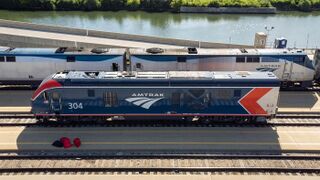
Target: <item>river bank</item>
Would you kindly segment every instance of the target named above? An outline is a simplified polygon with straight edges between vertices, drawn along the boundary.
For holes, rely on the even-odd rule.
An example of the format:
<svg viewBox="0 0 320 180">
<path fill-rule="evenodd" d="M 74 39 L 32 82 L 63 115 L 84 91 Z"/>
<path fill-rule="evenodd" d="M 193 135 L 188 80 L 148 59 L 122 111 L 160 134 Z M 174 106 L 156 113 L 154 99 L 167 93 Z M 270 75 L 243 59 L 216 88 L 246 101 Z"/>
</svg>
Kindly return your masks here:
<svg viewBox="0 0 320 180">
<path fill-rule="evenodd" d="M 265 11 L 264 8 L 275 8 L 278 10 L 290 11 L 294 10 L 301 11 L 311 11 L 320 9 L 320 0 L 250 0 L 1 0 L 0 9 L 11 10 L 87 10 L 85 11 L 99 10 L 103 11 L 127 10 L 160 11 L 167 11 L 180 12 L 182 7 L 202 7 L 225 8 L 230 8 L 228 13 L 232 13 L 232 8 L 257 8 L 256 12 L 260 13 Z M 260 7 L 262 11 L 259 11 Z"/>
</svg>

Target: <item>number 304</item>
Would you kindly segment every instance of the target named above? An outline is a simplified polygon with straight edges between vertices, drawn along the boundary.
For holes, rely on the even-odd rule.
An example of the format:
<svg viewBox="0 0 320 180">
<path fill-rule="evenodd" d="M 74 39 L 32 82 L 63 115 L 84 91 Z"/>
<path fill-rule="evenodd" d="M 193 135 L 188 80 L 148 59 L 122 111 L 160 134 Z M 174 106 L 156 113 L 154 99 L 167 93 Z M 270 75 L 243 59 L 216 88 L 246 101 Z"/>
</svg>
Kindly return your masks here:
<svg viewBox="0 0 320 180">
<path fill-rule="evenodd" d="M 71 109 L 69 110 L 74 109 L 83 109 L 83 107 L 82 103 L 68 103 L 68 109 Z"/>
</svg>

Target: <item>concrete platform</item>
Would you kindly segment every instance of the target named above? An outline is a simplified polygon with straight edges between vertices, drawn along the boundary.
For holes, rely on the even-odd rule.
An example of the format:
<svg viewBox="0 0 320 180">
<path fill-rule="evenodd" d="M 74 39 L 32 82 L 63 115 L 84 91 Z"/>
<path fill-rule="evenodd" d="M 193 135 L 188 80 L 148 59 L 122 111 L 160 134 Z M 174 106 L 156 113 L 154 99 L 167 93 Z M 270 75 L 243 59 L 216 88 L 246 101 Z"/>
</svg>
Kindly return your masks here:
<svg viewBox="0 0 320 180">
<path fill-rule="evenodd" d="M 86 180 L 90 179 L 97 180 L 122 180 L 126 179 L 131 180 L 173 180 L 171 179 L 178 180 L 258 180 L 256 179 L 263 180 L 302 180 L 300 179 L 309 180 L 318 180 L 320 176 L 312 175 L 314 176 L 298 175 L 250 175 L 246 174 L 240 175 L 228 175 L 224 174 L 218 175 L 194 175 L 190 174 L 184 175 L 139 175 L 132 174 L 124 175 L 90 175 L 84 174 L 86 175 L 13 175 L 15 176 L 9 175 L 2 175 L 1 178 L 3 180 L 24 180 L 28 179 L 37 180 L 41 180 L 45 178 L 47 180 L 58 180 L 62 179 L 67 180 L 75 180 L 73 179 L 82 180 Z"/>
<path fill-rule="evenodd" d="M 1 40 L 6 41 L 10 40 L 14 43 L 19 44 L 19 43 L 24 44 L 35 44 L 52 47 L 53 46 L 65 45 L 74 46 L 83 46 L 80 44 L 85 44 L 92 47 L 97 46 L 112 47 L 116 47 L 145 48 L 155 47 L 166 48 L 181 48 L 182 46 L 169 45 L 154 43 L 150 43 L 134 41 L 123 40 L 107 38 L 92 37 L 88 36 L 74 35 L 59 33 L 47 32 L 31 30 L 11 28 L 5 27 L 0 27 L 0 34 Z M 51 45 L 46 43 L 52 41 Z M 5 44 L 10 45 L 11 44 Z"/>
<path fill-rule="evenodd" d="M 66 149 L 51 146 L 52 142 L 65 136 L 72 138 L 79 137 L 82 141 L 82 145 L 79 149 L 74 147 L 66 150 L 93 150 L 141 152 L 142 151 L 165 151 L 202 152 L 242 152 L 240 151 L 252 152 L 320 152 L 320 127 L 279 127 L 275 128 L 269 127 L 258 128 L 244 127 L 111 127 L 53 128 L 38 127 L 34 128 L 28 127 L 0 127 L 0 150 L 20 151 L 47 150 L 64 150 Z"/>
</svg>

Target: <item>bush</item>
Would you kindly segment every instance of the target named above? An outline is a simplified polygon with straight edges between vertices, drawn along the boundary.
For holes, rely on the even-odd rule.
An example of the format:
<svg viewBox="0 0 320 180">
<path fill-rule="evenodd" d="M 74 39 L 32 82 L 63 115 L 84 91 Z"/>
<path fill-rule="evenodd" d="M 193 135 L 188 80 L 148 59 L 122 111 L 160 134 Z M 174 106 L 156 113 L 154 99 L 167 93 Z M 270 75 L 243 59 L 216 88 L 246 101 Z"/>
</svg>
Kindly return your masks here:
<svg viewBox="0 0 320 180">
<path fill-rule="evenodd" d="M 79 0 L 57 0 L 56 5 L 57 9 L 64 10 L 70 10 L 79 9 L 81 8 L 80 4 L 81 5 Z"/>
<path fill-rule="evenodd" d="M 171 8 L 170 7 L 170 0 L 141 0 L 141 6 L 143 9 L 157 11 L 161 11 L 167 9 Z"/>
<path fill-rule="evenodd" d="M 297 5 L 298 9 L 302 10 L 303 11 L 311 11 L 311 4 L 310 0 L 300 0 L 298 4 Z"/>
<path fill-rule="evenodd" d="M 1 0 L 0 7 L 2 9 L 17 9 L 19 8 L 19 4 L 20 4 L 19 0 Z"/>
<path fill-rule="evenodd" d="M 107 10 L 119 10 L 124 8 L 124 6 L 125 0 L 101 0 L 101 5 L 102 9 Z"/>
<path fill-rule="evenodd" d="M 40 3 L 41 9 L 46 10 L 55 10 L 56 8 L 56 0 L 40 0 Z"/>
<path fill-rule="evenodd" d="M 127 0 L 125 4 L 125 6 L 131 10 L 135 10 L 139 8 L 140 6 L 140 0 Z"/>
<path fill-rule="evenodd" d="M 183 1 L 182 3 L 183 0 L 171 0 L 170 5 L 171 8 L 176 9 L 177 9 L 183 5 Z"/>
<path fill-rule="evenodd" d="M 295 0 L 271 0 L 271 4 L 275 7 L 281 10 L 292 10 L 296 9 L 296 4 Z"/>
<path fill-rule="evenodd" d="M 24 9 L 40 9 L 41 5 L 40 1 L 38 0 L 19 0 L 19 8 Z"/>
<path fill-rule="evenodd" d="M 97 10 L 101 8 L 101 4 L 100 0 L 83 0 L 82 5 L 84 10 Z"/>
<path fill-rule="evenodd" d="M 311 0 L 312 7 L 315 8 L 320 8 L 320 0 Z"/>
</svg>

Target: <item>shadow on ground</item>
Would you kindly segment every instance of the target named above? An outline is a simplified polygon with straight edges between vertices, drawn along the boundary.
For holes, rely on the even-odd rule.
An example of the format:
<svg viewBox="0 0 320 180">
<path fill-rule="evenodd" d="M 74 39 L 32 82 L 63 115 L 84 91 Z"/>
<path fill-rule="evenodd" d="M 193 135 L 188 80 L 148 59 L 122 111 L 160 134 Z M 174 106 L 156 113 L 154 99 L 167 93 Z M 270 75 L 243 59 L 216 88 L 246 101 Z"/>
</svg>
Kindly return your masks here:
<svg viewBox="0 0 320 180">
<path fill-rule="evenodd" d="M 316 94 L 318 92 L 298 92 L 292 91 L 286 92 L 288 91 L 284 91 L 280 93 L 279 106 L 281 108 L 313 108 L 316 104 L 318 102 L 318 98 Z"/>
<path fill-rule="evenodd" d="M 234 152 L 242 152 L 281 153 L 281 148 L 278 139 L 277 131 L 269 127 L 88 127 L 74 128 L 76 127 L 60 128 L 56 127 L 50 128 L 35 127 L 33 128 L 26 128 L 19 133 L 16 141 L 19 152 L 27 151 L 62 150 L 60 151 L 81 150 L 86 151 L 90 150 L 94 151 L 115 152 L 119 153 L 124 152 L 128 152 L 132 153 L 137 152 L 163 152 L 180 153 L 178 152 L 191 153 Z M 82 146 L 79 148 L 74 147 L 67 149 L 52 147 L 52 142 L 64 136 L 71 138 L 79 137 L 82 141 Z"/>
</svg>

